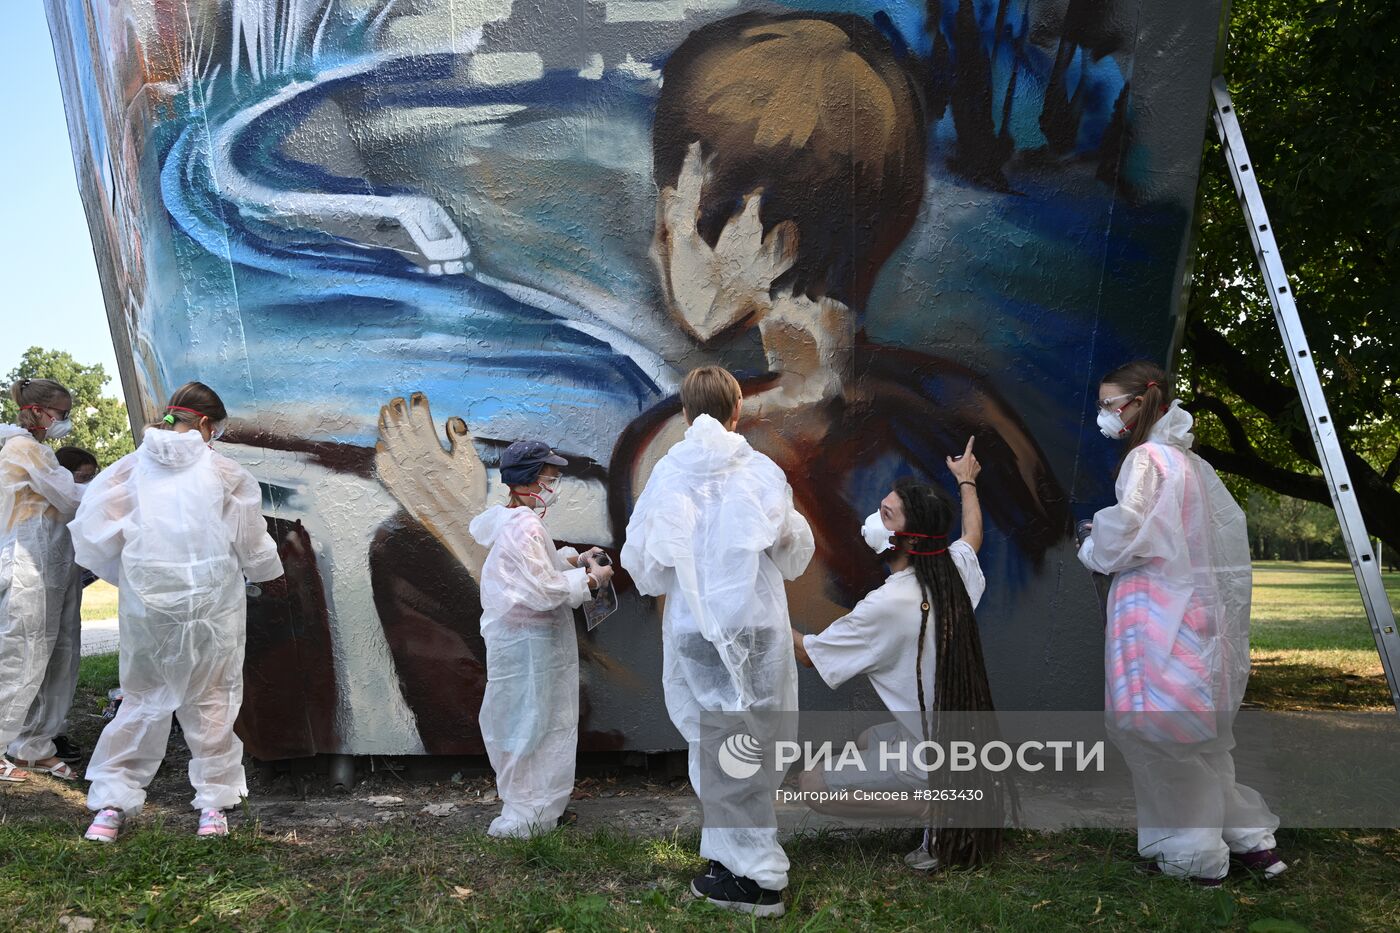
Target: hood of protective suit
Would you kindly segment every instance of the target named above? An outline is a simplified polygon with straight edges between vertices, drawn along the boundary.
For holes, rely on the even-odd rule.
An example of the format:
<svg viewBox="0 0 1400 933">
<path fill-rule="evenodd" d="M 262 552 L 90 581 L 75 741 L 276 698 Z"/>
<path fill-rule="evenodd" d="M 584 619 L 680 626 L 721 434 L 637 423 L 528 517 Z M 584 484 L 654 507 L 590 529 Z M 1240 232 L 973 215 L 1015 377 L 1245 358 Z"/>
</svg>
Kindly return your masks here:
<svg viewBox="0 0 1400 933">
<path fill-rule="evenodd" d="M 1195 440 L 1191 430 L 1194 423 L 1194 417 L 1182 408 L 1178 400 L 1173 401 L 1166 414 L 1150 429 L 1148 440 L 1190 450 Z"/>
<path fill-rule="evenodd" d="M 504 505 L 496 505 L 489 508 L 472 520 L 469 526 L 469 532 L 480 545 L 487 548 L 492 547 L 505 527 L 512 521 L 517 520 L 525 515 L 534 515 L 529 508 L 509 508 Z"/>
<path fill-rule="evenodd" d="M 744 437 L 738 433 L 729 431 L 710 415 L 700 415 L 688 428 L 682 441 L 674 446 L 667 455 L 681 471 L 694 475 L 700 475 L 730 472 L 754 456 L 754 452 Z"/>
<path fill-rule="evenodd" d="M 30 435 L 30 432 L 15 425 L 5 424 L 0 424 L 0 446 L 10 438 L 25 435 Z"/>
<path fill-rule="evenodd" d="M 172 431 L 154 429 L 145 431 L 138 454 L 144 461 L 175 470 L 187 468 L 200 460 L 211 451 L 199 433 L 194 431 L 179 433 Z"/>
</svg>

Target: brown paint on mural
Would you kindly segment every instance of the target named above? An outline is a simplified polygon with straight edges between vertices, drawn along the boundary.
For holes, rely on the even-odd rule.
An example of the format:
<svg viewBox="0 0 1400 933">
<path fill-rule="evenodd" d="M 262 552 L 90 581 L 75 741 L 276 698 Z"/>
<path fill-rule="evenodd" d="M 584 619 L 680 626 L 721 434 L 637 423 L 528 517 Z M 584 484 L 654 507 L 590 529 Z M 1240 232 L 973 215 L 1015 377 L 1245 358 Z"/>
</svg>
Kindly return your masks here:
<svg viewBox="0 0 1400 933">
<path fill-rule="evenodd" d="M 264 761 L 301 757 L 340 748 L 340 737 L 336 728 L 337 696 L 329 614 L 325 596 L 325 582 L 317 565 L 313 544 L 303 525 L 268 517 L 269 533 L 275 538 L 285 571 L 285 588 L 268 586 L 261 595 L 249 598 L 244 673 L 244 699 L 235 728 L 251 755 Z"/>
<path fill-rule="evenodd" d="M 658 189 L 676 189 L 689 148 L 698 142 L 706 179 L 695 227 L 712 248 L 746 197 L 761 191 L 760 217 L 765 235 L 780 224 L 792 224 L 795 254 L 791 268 L 770 285 L 814 299 L 829 298 L 861 308 L 881 266 L 909 231 L 917 215 L 924 185 L 926 132 L 918 90 L 911 75 L 892 54 L 887 40 L 867 21 L 857 16 L 747 13 L 696 29 L 666 61 L 653 131 L 654 178 Z M 686 283 L 667 283 L 670 288 L 686 288 Z"/>
</svg>

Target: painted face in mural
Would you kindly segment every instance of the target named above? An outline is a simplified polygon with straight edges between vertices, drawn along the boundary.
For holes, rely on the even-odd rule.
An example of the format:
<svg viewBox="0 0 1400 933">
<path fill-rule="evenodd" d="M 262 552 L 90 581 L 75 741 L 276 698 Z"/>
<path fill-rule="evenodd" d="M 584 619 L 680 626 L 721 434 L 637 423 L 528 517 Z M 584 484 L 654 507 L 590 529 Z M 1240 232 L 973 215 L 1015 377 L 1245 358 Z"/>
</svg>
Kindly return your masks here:
<svg viewBox="0 0 1400 933">
<path fill-rule="evenodd" d="M 670 310 L 690 334 L 705 342 L 735 327 L 759 321 L 780 302 L 798 297 L 804 307 L 789 316 L 795 326 L 812 325 L 818 305 L 862 310 L 879 269 L 912 227 L 923 196 L 925 128 L 914 84 L 878 31 L 858 17 L 775 16 L 748 12 L 694 31 L 667 60 L 653 128 L 653 162 L 659 197 L 653 253 Z"/>
<path fill-rule="evenodd" d="M 698 222 L 706 173 L 698 142 L 691 145 L 674 188 L 666 187 L 659 192 L 656 230 L 652 253 L 672 315 L 693 336 L 704 343 L 739 325 L 751 321 L 771 306 L 770 295 L 776 280 L 792 267 L 796 257 L 796 226 L 790 221 L 778 224 L 764 236 L 759 216 L 761 192 L 755 191 L 745 196 L 743 212 L 728 221 L 713 248 L 700 234 Z"/>
</svg>

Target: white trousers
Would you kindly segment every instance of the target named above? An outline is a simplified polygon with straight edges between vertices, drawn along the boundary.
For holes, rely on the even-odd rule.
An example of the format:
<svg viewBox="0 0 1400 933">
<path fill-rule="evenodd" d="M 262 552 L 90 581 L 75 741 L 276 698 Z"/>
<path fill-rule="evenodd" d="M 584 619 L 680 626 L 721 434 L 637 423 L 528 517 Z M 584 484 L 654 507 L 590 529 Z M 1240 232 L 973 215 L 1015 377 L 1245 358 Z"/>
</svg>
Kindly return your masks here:
<svg viewBox="0 0 1400 933">
<path fill-rule="evenodd" d="M 81 629 L 82 569 L 74 566 L 63 599 L 61 611 L 56 618 L 50 616 L 46 639 L 48 661 L 39 689 L 32 702 L 18 735 L 9 747 L 9 755 L 27 761 L 43 760 L 55 755 L 54 737 L 64 732 L 73 701 L 78 678 L 81 658 Z"/>
<path fill-rule="evenodd" d="M 479 719 L 484 744 L 495 773 L 503 810 L 487 830 L 492 837 L 527 837 L 554 829 L 569 803 L 574 788 L 579 716 L 579 667 L 576 634 L 570 618 L 570 623 L 526 628 L 496 625 L 485 631 L 488 680 Z"/>
<path fill-rule="evenodd" d="M 702 806 L 701 857 L 719 862 L 737 876 L 750 879 L 768 891 L 787 888 L 790 862 L 778 838 L 774 796 L 783 776 L 771 767 L 778 739 L 795 737 L 795 669 L 790 665 L 770 665 L 759 670 L 781 682 L 761 678 L 753 691 L 762 705 L 752 730 L 764 734 L 754 736 L 762 750 L 764 767 L 749 779 L 729 778 L 720 767 L 706 767 L 703 755 L 713 751 L 699 742 L 704 715 L 721 711 L 702 708 L 693 685 L 702 683 L 706 697 L 717 695 L 712 685 L 730 683 L 731 676 L 714 645 L 697 633 L 683 633 L 667 649 L 675 652 L 676 668 L 685 678 L 665 681 L 667 704 L 676 727 L 689 742 L 689 778 Z"/>
<path fill-rule="evenodd" d="M 1116 741 L 1131 770 L 1138 812 L 1138 846 L 1141 856 L 1156 860 L 1166 875 L 1220 879 L 1228 873 L 1229 856 L 1274 848 L 1279 821 L 1256 790 L 1236 783 L 1231 738 L 1193 744 L 1150 742 L 1117 734 Z"/>
<path fill-rule="evenodd" d="M 146 788 L 164 758 L 169 739 L 172 714 L 178 718 L 191 753 L 188 775 L 196 792 L 191 805 L 196 809 L 232 807 L 247 795 L 242 743 L 233 731 L 243 698 L 243 666 L 245 651 L 245 598 L 241 578 L 221 591 L 211 611 L 189 620 L 146 611 L 135 595 L 123 589 L 120 616 L 120 681 L 124 696 L 114 719 L 106 726 L 95 747 L 85 777 L 91 782 L 87 805 L 94 811 L 111 805 L 133 814 L 145 803 Z"/>
</svg>

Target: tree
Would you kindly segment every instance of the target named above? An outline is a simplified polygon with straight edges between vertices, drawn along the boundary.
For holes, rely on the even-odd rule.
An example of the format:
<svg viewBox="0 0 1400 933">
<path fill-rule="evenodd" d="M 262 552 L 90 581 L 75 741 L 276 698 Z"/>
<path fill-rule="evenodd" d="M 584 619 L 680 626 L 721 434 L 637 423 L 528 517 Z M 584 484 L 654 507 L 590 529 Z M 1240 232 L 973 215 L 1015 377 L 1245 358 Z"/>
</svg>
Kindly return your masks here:
<svg viewBox="0 0 1400 933">
<path fill-rule="evenodd" d="M 1256 487 L 1244 501 L 1250 532 L 1253 556 L 1257 559 L 1316 560 L 1346 558 L 1336 517 L 1331 508 L 1318 503 L 1275 494 Z"/>
<path fill-rule="evenodd" d="M 81 365 L 67 352 L 31 347 L 24 354 L 18 366 L 8 375 L 0 415 L 5 422 L 14 423 L 18 413 L 8 391 L 10 385 L 21 378 L 50 378 L 62 383 L 73 395 L 72 421 L 72 433 L 56 444 L 76 446 L 89 450 L 97 457 L 100 466 L 105 467 L 134 449 L 125 405 L 117 399 L 103 395 L 103 391 L 109 380 L 102 365 Z"/>
<path fill-rule="evenodd" d="M 1400 242 L 1400 93 L 1393 67 L 1400 54 L 1400 8 L 1390 0 L 1234 0 L 1226 71 L 1253 163 L 1327 396 L 1360 505 L 1371 533 L 1400 550 L 1400 396 L 1396 384 L 1400 348 L 1400 274 L 1394 258 Z M 1204 155 L 1198 251 L 1181 371 L 1187 407 L 1199 415 L 1201 453 L 1218 468 L 1278 493 L 1320 503 L 1331 502 L 1219 146 L 1211 136 Z"/>
</svg>

